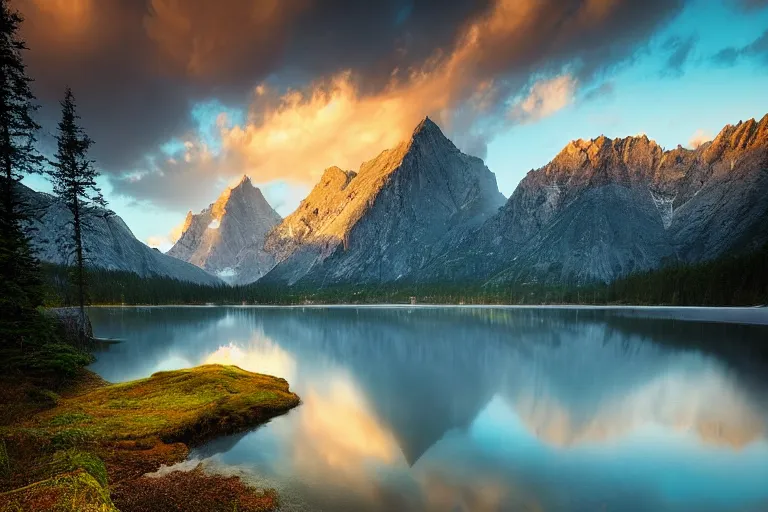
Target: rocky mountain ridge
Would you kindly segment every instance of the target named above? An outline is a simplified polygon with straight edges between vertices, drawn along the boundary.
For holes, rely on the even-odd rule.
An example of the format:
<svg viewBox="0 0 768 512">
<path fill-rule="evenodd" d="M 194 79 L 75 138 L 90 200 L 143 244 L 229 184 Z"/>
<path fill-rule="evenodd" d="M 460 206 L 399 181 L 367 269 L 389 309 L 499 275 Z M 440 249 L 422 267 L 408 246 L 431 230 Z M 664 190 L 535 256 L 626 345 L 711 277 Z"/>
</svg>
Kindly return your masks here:
<svg viewBox="0 0 768 512">
<path fill-rule="evenodd" d="M 170 256 L 189 262 L 218 276 L 230 284 L 247 284 L 257 280 L 274 266 L 276 260 L 272 254 L 264 250 L 264 240 L 267 234 L 282 219 L 268 203 L 259 189 L 253 185 L 248 177 L 244 176 L 236 186 L 225 190 L 217 200 L 198 214 L 188 213 L 184 223 L 181 237 L 167 253 Z"/>
<path fill-rule="evenodd" d="M 458 249 L 442 256 L 420 276 L 419 280 L 463 279 L 500 284 L 513 281 L 554 283 L 608 281 L 631 272 L 649 270 L 674 262 L 695 262 L 718 257 L 726 253 L 754 249 L 768 241 L 768 229 L 763 221 L 768 213 L 768 118 L 768 114 L 760 121 L 751 120 L 725 127 L 713 141 L 693 150 L 680 147 L 667 151 L 645 136 L 611 139 L 603 136 L 590 140 L 577 140 L 570 143 L 546 166 L 528 173 L 499 213 L 461 243 Z"/>
<path fill-rule="evenodd" d="M 107 210 L 97 209 L 86 221 L 88 225 L 84 230 L 83 237 L 87 265 L 100 268 L 133 272 L 143 277 L 162 276 L 205 285 L 222 285 L 223 281 L 195 266 L 166 255 L 155 249 L 149 247 L 137 239 L 123 220 Z M 71 264 L 71 257 L 62 249 L 61 238 L 72 229 L 70 225 L 72 217 L 68 209 L 55 197 L 45 193 L 35 191 L 19 183 L 18 188 L 21 197 L 32 215 L 27 227 L 35 254 L 43 261 L 58 264 Z"/>
<path fill-rule="evenodd" d="M 362 164 L 357 172 L 343 170 L 337 167 L 327 169 L 319 182 L 295 212 L 284 219 L 267 237 L 264 249 L 276 255 L 278 265 L 263 278 L 263 282 L 277 284 L 371 283 L 396 281 L 421 269 L 436 255 L 448 249 L 467 232 L 495 213 L 505 200 L 497 188 L 495 177 L 479 159 L 460 152 L 431 119 L 425 118 L 415 129 L 410 139 Z"/>
</svg>

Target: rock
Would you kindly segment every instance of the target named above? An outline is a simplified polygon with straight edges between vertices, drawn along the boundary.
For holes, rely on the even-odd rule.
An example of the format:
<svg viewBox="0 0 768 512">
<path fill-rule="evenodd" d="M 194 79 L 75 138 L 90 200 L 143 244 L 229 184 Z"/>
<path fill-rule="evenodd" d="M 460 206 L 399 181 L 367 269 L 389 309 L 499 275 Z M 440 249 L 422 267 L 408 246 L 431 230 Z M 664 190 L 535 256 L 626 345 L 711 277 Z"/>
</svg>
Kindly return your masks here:
<svg viewBox="0 0 768 512">
<path fill-rule="evenodd" d="M 267 237 L 265 247 L 278 261 L 278 265 L 262 279 L 263 283 L 312 285 L 348 283 L 379 283 L 411 278 L 432 259 L 454 245 L 467 232 L 494 214 L 505 200 L 498 190 L 495 177 L 479 158 L 462 154 L 427 117 L 415 130 L 410 139 L 364 163 L 356 173 L 335 167 L 327 169 L 318 183 L 296 211 L 282 221 Z"/>
<path fill-rule="evenodd" d="M 461 280 L 497 284 L 512 282 L 576 283 L 607 282 L 630 273 L 655 269 L 675 261 L 690 263 L 755 249 L 768 242 L 768 114 L 758 123 L 753 120 L 724 128 L 715 140 L 691 151 L 680 147 L 667 152 L 645 136 L 611 140 L 603 136 L 587 141 L 572 141 L 545 167 L 527 174 L 500 212 L 464 239 L 457 247 L 438 258 L 419 275 L 422 281 Z"/>
<path fill-rule="evenodd" d="M 275 265 L 275 257 L 264 249 L 264 241 L 267 234 L 281 219 L 268 203 L 259 189 L 253 186 L 249 178 L 244 177 L 238 185 L 224 191 L 217 201 L 198 214 L 188 213 L 184 224 L 182 236 L 169 251 L 169 255 L 191 263 L 212 273 L 231 284 L 246 284 L 257 280 Z"/>
<path fill-rule="evenodd" d="M 152 249 L 137 239 L 122 219 L 109 210 L 97 209 L 88 218 L 88 226 L 84 229 L 83 240 L 88 266 L 133 272 L 143 277 L 158 275 L 191 282 L 210 285 L 223 284 L 218 278 L 192 265 Z M 72 229 L 70 225 L 72 215 L 60 201 L 51 195 L 35 191 L 19 183 L 18 189 L 31 214 L 31 220 L 26 227 L 36 254 L 43 261 L 58 264 L 72 263 L 72 259 L 63 248 L 62 241 Z"/>
<path fill-rule="evenodd" d="M 81 346 L 89 344 L 93 342 L 93 331 L 91 323 L 87 313 L 81 318 L 79 308 L 73 307 L 65 307 L 61 308 L 49 308 L 44 310 L 45 314 L 55 320 L 59 327 L 61 333 L 67 343 L 73 346 Z"/>
</svg>

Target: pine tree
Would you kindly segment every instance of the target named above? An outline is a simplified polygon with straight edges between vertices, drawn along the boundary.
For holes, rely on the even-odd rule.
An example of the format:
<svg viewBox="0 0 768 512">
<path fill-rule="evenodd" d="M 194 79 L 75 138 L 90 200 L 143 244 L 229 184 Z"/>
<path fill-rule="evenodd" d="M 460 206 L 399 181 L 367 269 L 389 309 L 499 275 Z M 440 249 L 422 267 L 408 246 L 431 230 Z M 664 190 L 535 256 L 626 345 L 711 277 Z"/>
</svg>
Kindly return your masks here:
<svg viewBox="0 0 768 512">
<path fill-rule="evenodd" d="M 103 215 L 106 203 L 96 183 L 96 179 L 99 175 L 92 160 L 88 156 L 88 152 L 93 142 L 78 123 L 79 117 L 77 113 L 74 98 L 71 89 L 67 86 L 62 103 L 62 116 L 58 126 L 57 145 L 57 152 L 48 173 L 53 185 L 54 192 L 66 206 L 72 215 L 71 231 L 65 235 L 62 245 L 71 263 L 73 283 L 75 287 L 82 325 L 86 324 L 84 308 L 87 301 L 87 289 L 85 265 L 87 259 L 83 242 L 83 233 L 89 226 L 89 219 L 96 215 Z"/>
<path fill-rule="evenodd" d="M 28 214 L 19 192 L 19 183 L 26 174 L 39 172 L 41 157 L 36 150 L 36 133 L 39 127 L 32 116 L 37 108 L 30 86 L 31 80 L 27 75 L 21 52 L 28 49 L 18 33 L 24 18 L 9 6 L 9 0 L 0 0 L 0 341 L 3 349 L 12 348 L 19 344 L 34 331 L 35 308 L 42 303 L 39 265 L 31 251 L 29 241 L 23 229 L 24 222 Z"/>
</svg>

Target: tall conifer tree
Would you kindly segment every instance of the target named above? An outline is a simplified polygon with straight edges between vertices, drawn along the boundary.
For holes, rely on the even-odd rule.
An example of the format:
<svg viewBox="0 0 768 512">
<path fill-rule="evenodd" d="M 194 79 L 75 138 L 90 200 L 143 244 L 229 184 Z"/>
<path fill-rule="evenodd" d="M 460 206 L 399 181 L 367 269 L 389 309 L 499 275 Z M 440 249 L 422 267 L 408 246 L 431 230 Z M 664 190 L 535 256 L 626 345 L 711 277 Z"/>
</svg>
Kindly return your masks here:
<svg viewBox="0 0 768 512">
<path fill-rule="evenodd" d="M 87 301 L 87 289 L 85 265 L 87 257 L 83 241 L 84 232 L 89 226 L 89 218 L 97 214 L 102 214 L 106 203 L 96 183 L 96 179 L 99 174 L 88 155 L 88 151 L 93 143 L 80 125 L 72 90 L 67 86 L 62 103 L 62 116 L 58 126 L 57 143 L 57 152 L 50 168 L 49 175 L 53 185 L 54 192 L 66 206 L 72 215 L 70 232 L 65 234 L 62 246 L 67 253 L 72 270 L 72 280 L 75 287 L 81 322 L 85 323 L 84 307 Z"/>
<path fill-rule="evenodd" d="M 30 87 L 31 79 L 27 76 L 22 54 L 27 48 L 18 33 L 24 18 L 16 10 L 11 8 L 8 0 L 0 0 L 0 343 L 3 348 L 10 348 L 23 343 L 24 337 L 33 334 L 35 309 L 42 302 L 39 265 L 31 251 L 29 241 L 24 231 L 25 206 L 19 193 L 19 182 L 27 174 L 39 172 L 42 157 L 36 150 L 36 133 L 39 128 L 33 117 L 36 108 L 35 99 Z"/>
</svg>

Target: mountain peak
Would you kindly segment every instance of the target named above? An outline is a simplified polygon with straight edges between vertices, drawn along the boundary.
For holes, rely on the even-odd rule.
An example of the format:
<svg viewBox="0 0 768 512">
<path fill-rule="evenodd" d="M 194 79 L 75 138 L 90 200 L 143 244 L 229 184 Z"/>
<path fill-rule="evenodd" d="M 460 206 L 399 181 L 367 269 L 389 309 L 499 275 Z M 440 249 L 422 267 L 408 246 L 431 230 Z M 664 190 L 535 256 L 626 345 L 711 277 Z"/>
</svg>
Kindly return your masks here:
<svg viewBox="0 0 768 512">
<path fill-rule="evenodd" d="M 764 147 L 768 142 L 768 114 L 758 122 L 753 118 L 746 121 L 740 121 L 735 125 L 727 124 L 719 133 L 710 144 L 705 149 L 705 159 L 709 162 L 716 160 L 729 152 L 749 150 L 760 147 Z"/>
<path fill-rule="evenodd" d="M 249 185 L 253 186 L 250 177 L 246 175 L 243 175 L 241 179 L 238 183 L 234 188 L 243 187 L 241 186 Z"/>
<path fill-rule="evenodd" d="M 438 137 L 445 138 L 445 136 L 438 125 L 431 120 L 427 115 L 415 128 L 412 135 L 412 140 L 422 136 Z"/>
<path fill-rule="evenodd" d="M 263 241 L 267 234 L 281 219 L 267 201 L 260 190 L 254 186 L 248 176 L 243 176 L 237 184 L 226 188 L 214 203 L 197 214 L 188 213 L 184 223 L 181 236 L 171 249 L 168 254 L 198 266 L 218 276 L 226 282 L 242 284 L 253 282 L 274 266 L 274 258 L 263 251 Z"/>
</svg>

